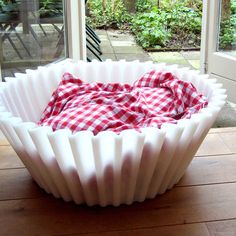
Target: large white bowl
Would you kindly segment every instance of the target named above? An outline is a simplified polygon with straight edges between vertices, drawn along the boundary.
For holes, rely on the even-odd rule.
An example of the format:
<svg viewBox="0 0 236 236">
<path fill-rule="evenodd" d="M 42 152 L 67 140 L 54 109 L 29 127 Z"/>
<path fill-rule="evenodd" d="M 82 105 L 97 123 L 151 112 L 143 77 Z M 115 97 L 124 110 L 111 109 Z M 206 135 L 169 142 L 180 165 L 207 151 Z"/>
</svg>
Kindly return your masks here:
<svg viewBox="0 0 236 236">
<path fill-rule="evenodd" d="M 135 201 L 142 201 L 147 198 L 154 198 L 157 194 L 161 194 L 170 189 L 180 180 L 218 114 L 226 99 L 225 90 L 213 79 L 209 79 L 207 75 L 200 75 L 195 71 L 184 68 L 180 68 L 176 65 L 170 66 L 163 64 L 155 64 L 151 62 L 141 63 L 137 61 L 129 62 L 123 61 L 115 62 L 108 60 L 104 62 L 95 61 L 88 63 L 82 61 L 76 62 L 66 60 L 58 64 L 53 64 L 47 67 L 40 67 L 36 70 L 28 70 L 24 73 L 15 74 L 15 78 L 7 78 L 7 83 L 1 83 L 0 90 L 0 125 L 1 129 L 16 152 L 40 187 L 57 198 L 62 198 L 66 201 L 73 201 L 78 204 L 86 203 L 90 206 L 97 204 L 102 206 L 111 205 L 130 204 Z M 59 83 L 64 72 L 69 72 L 85 81 L 90 82 L 94 81 L 131 83 L 152 69 L 172 72 L 182 80 L 192 82 L 198 90 L 208 98 L 209 104 L 207 108 L 202 109 L 199 113 L 192 115 L 191 119 L 180 119 L 177 124 L 164 124 L 161 129 L 153 128 L 143 128 L 142 133 L 134 130 L 125 130 L 119 134 L 109 131 L 102 132 L 95 136 L 89 131 L 78 132 L 73 134 L 67 130 L 52 131 L 50 127 L 39 127 L 35 124 L 39 119 L 50 98 L 53 91 Z"/>
</svg>

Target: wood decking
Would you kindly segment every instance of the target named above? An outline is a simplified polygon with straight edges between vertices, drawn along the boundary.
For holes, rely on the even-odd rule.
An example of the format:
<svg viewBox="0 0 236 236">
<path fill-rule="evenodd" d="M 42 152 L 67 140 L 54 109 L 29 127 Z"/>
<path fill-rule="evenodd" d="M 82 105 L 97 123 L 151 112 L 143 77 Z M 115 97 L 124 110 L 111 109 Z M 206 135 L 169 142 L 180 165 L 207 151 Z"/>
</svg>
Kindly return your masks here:
<svg viewBox="0 0 236 236">
<path fill-rule="evenodd" d="M 181 181 L 175 188 L 163 195 L 159 196 L 152 200 L 147 200 L 142 203 L 135 203 L 130 206 L 110 207 L 103 208 L 97 207 L 78 206 L 73 203 L 66 203 L 47 194 L 35 184 L 19 159 L 6 141 L 0 141 L 0 235 L 20 235 L 85 235 L 89 236 L 102 235 L 108 236 L 121 235 L 133 235 L 137 236 L 144 235 L 150 235 L 171 236 L 175 235 L 186 236 L 207 236 L 212 235 L 223 236 L 236 235 L 236 128 L 223 128 L 211 130 Z"/>
</svg>

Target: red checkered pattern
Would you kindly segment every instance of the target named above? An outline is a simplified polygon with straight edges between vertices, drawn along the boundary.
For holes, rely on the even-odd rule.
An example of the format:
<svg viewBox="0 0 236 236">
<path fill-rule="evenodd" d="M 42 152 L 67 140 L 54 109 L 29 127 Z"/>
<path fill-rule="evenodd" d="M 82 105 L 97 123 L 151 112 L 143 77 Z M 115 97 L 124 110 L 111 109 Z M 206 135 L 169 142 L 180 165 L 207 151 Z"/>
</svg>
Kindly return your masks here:
<svg viewBox="0 0 236 236">
<path fill-rule="evenodd" d="M 78 78 L 74 78 L 71 74 L 65 73 L 58 87 L 54 92 L 38 124 L 43 125 L 52 126 L 53 130 L 68 128 L 74 132 L 76 131 L 89 130 L 96 134 L 101 131 L 110 130 L 118 133 L 126 129 L 134 129 L 138 130 L 143 127 L 160 127 L 164 122 L 175 123 L 182 118 L 190 118 L 192 114 L 197 112 L 202 108 L 208 105 L 205 97 L 197 92 L 194 86 L 177 78 L 169 72 L 158 72 L 153 70 L 134 82 L 133 85 L 116 83 L 111 83 L 105 84 L 96 82 L 90 83 L 85 83 Z"/>
</svg>

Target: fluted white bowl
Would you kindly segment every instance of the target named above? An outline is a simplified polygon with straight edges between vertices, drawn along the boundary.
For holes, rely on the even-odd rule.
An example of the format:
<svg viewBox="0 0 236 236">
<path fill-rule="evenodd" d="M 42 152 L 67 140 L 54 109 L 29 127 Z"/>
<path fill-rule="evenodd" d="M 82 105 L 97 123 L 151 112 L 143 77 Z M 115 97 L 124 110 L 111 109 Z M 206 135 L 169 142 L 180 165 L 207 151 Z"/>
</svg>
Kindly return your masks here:
<svg viewBox="0 0 236 236">
<path fill-rule="evenodd" d="M 167 189 L 171 189 L 181 178 L 225 102 L 226 97 L 224 89 L 214 79 L 210 79 L 208 75 L 202 75 L 188 68 L 180 68 L 176 65 L 168 66 L 164 64 L 154 64 L 150 62 L 141 63 L 137 61 L 129 62 L 124 61 L 114 62 L 110 60 L 103 62 L 94 61 L 90 63 L 79 61 L 66 60 L 63 62 L 45 67 L 40 67 L 36 70 L 26 70 L 26 73 L 16 73 L 14 78 L 6 78 L 7 83 L 1 83 L 0 90 L 0 127 L 10 143 L 38 185 L 48 193 L 52 194 L 57 198 L 62 198 L 66 201 L 73 201 L 78 204 L 86 203 L 90 206 L 97 204 L 102 206 L 111 205 L 130 204 L 135 201 L 142 201 L 148 198 L 153 198 L 158 194 L 164 193 Z M 152 69 L 163 71 L 170 71 L 180 79 L 193 83 L 199 92 L 203 93 L 207 97 L 209 104 L 198 113 L 193 115 L 190 119 L 181 119 L 175 124 L 163 124 L 161 129 L 153 128 L 143 128 L 141 132 L 133 130 L 125 130 L 119 134 L 109 131 L 100 132 L 96 137 L 90 131 L 83 131 L 72 134 L 69 130 L 52 131 L 50 127 L 40 127 L 36 125 L 53 92 L 59 83 L 64 72 L 69 72 L 87 82 L 93 81 L 131 83 Z"/>
</svg>

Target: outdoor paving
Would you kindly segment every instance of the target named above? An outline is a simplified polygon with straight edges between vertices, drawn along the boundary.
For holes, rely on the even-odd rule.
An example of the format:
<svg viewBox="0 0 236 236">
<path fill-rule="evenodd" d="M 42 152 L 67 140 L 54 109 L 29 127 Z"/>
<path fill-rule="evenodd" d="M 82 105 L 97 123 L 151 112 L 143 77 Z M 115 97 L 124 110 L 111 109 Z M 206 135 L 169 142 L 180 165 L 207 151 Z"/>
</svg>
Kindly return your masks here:
<svg viewBox="0 0 236 236">
<path fill-rule="evenodd" d="M 101 49 L 103 53 L 102 58 L 103 60 L 107 59 L 118 60 L 124 59 L 128 61 L 136 60 L 145 61 L 153 61 L 157 63 L 160 62 L 164 62 L 168 64 L 177 64 L 181 67 L 183 66 L 198 70 L 200 69 L 200 51 L 191 51 L 169 52 L 151 52 L 147 53 L 140 47 L 136 43 L 134 38 L 132 34 L 126 32 L 116 31 L 108 30 L 110 31 L 102 30 L 98 30 L 96 31 L 99 36 L 101 40 Z M 232 127 L 236 126 L 236 104 L 231 103 L 227 101 L 225 105 L 219 115 L 213 127 Z"/>
<path fill-rule="evenodd" d="M 104 54 L 100 57 L 104 60 L 107 59 L 117 60 L 126 59 L 127 61 L 136 60 L 144 61 L 148 61 L 152 60 L 152 59 L 147 52 L 145 52 L 142 48 L 137 45 L 134 38 L 131 34 L 127 33 L 124 33 L 120 31 L 111 31 L 99 30 L 97 31 L 96 31 L 101 41 L 101 49 L 103 53 Z"/>
<path fill-rule="evenodd" d="M 232 103 L 228 101 L 227 101 L 225 105 L 222 109 L 213 127 L 217 128 L 218 127 L 235 127 L 236 125 L 236 104 Z"/>
<path fill-rule="evenodd" d="M 119 60 L 124 59 L 128 61 L 135 60 L 145 61 L 164 62 L 168 64 L 177 64 L 181 66 L 189 67 L 192 69 L 200 69 L 200 52 L 198 51 L 184 52 L 186 51 L 176 52 L 146 52 L 139 46 L 137 44 L 132 34 L 126 32 L 114 30 L 108 30 L 110 31 L 102 30 L 98 30 L 96 31 L 101 41 L 101 49 L 104 54 L 100 57 L 104 60 L 106 59 Z"/>
</svg>

